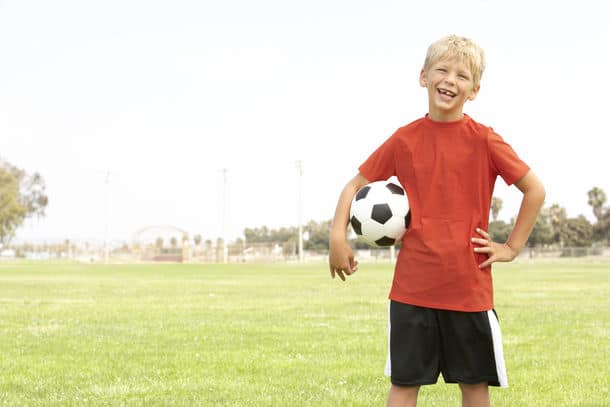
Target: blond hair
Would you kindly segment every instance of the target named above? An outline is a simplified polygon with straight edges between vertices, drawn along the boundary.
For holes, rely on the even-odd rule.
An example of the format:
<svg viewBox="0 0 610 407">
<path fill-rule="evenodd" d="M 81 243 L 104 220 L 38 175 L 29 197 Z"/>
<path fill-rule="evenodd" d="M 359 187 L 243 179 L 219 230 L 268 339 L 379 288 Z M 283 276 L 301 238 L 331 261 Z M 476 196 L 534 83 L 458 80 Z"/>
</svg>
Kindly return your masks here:
<svg viewBox="0 0 610 407">
<path fill-rule="evenodd" d="M 479 85 L 485 66 L 485 57 L 483 49 L 471 40 L 467 38 L 454 35 L 450 35 L 440 39 L 429 46 L 426 56 L 423 69 L 426 70 L 433 64 L 442 59 L 447 59 L 458 58 L 467 63 L 470 67 L 473 78 L 473 82 L 475 87 Z"/>
</svg>

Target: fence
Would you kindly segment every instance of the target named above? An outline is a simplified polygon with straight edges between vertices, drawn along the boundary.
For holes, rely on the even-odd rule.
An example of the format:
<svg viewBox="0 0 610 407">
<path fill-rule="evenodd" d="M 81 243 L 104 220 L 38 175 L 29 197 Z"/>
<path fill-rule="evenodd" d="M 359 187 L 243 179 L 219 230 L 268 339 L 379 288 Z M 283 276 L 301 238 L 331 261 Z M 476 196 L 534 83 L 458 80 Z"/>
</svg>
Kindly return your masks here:
<svg viewBox="0 0 610 407">
<path fill-rule="evenodd" d="M 594 257 L 610 259 L 610 247 L 596 246 L 594 247 L 550 247 L 546 248 L 542 247 L 527 248 L 523 249 L 518 258 L 541 259 L 564 258 Z"/>
<path fill-rule="evenodd" d="M 112 245 L 108 253 L 108 259 L 104 247 L 89 244 L 85 245 L 72 244 L 68 247 L 29 246 L 23 247 L 18 246 L 5 249 L 0 252 L 0 261 L 24 259 L 31 260 L 54 260 L 59 259 L 89 263 L 100 263 L 104 262 L 117 263 L 166 262 L 199 263 L 221 263 L 225 261 L 225 255 L 223 246 L 191 247 L 179 247 L 172 249 L 160 249 L 156 251 L 150 248 L 146 250 L 123 243 Z M 231 263 L 258 262 L 299 262 L 299 257 L 295 245 L 267 244 L 256 244 L 246 245 L 239 243 L 227 245 L 227 261 Z M 610 260 L 610 247 L 604 246 L 586 248 L 576 247 L 570 247 L 524 248 L 518 258 L 524 260 L 574 258 L 581 258 L 585 257 Z M 356 257 L 362 262 L 386 262 L 393 261 L 398 253 L 398 249 L 394 250 L 390 248 L 372 249 L 355 250 Z M 328 251 L 320 251 L 304 251 L 304 262 L 327 262 Z"/>
</svg>

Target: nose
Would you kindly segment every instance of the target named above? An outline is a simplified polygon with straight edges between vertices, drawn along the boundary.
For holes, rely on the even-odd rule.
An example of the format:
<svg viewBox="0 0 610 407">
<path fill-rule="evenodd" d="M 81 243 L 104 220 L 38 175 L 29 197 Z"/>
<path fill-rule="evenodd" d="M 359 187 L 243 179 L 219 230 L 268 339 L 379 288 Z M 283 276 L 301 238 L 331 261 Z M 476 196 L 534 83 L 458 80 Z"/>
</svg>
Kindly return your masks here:
<svg viewBox="0 0 610 407">
<path fill-rule="evenodd" d="M 456 83 L 456 75 L 455 73 L 450 71 L 447 74 L 444 78 L 444 82 L 453 85 Z"/>
</svg>

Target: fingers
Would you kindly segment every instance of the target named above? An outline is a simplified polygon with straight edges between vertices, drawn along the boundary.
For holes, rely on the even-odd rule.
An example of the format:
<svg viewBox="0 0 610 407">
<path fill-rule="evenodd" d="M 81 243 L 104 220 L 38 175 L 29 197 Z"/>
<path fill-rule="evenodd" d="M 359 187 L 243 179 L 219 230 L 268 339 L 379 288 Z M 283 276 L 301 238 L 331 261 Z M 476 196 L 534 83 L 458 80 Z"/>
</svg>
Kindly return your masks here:
<svg viewBox="0 0 610 407">
<path fill-rule="evenodd" d="M 474 239 L 471 239 L 472 242 L 481 245 L 481 247 L 475 247 L 474 250 L 476 252 L 489 252 L 490 249 L 491 251 L 491 246 L 489 241 L 482 239 L 472 238 Z"/>
<path fill-rule="evenodd" d="M 484 269 L 491 265 L 495 260 L 494 257 L 489 257 L 489 258 L 478 266 L 480 269 Z"/>
<path fill-rule="evenodd" d="M 480 234 L 484 238 L 473 237 L 471 238 L 471 242 L 481 245 L 483 247 L 476 247 L 475 250 L 477 252 L 489 252 L 493 247 L 493 243 L 491 239 L 490 240 L 490 235 L 485 231 L 479 228 L 476 228 L 476 232 Z"/>
<path fill-rule="evenodd" d="M 471 238 L 472 242 L 480 245 L 481 246 L 474 247 L 474 251 L 478 253 L 493 253 L 494 249 L 493 243 L 489 240 L 477 238 Z"/>
<path fill-rule="evenodd" d="M 473 248 L 474 252 L 479 253 L 485 254 L 489 257 L 485 261 L 478 266 L 481 270 L 491 265 L 496 260 L 496 256 L 495 243 L 490 239 L 490 235 L 485 231 L 479 228 L 476 228 L 476 232 L 480 234 L 483 238 L 472 237 L 470 241 L 481 246 Z"/>
<path fill-rule="evenodd" d="M 471 240 L 474 243 L 481 244 L 479 245 L 485 246 L 489 246 L 491 241 L 490 236 L 487 232 L 479 228 L 476 228 L 476 232 L 483 236 L 482 238 L 478 237 L 472 237 Z"/>
<path fill-rule="evenodd" d="M 483 236 L 486 240 L 489 240 L 490 236 L 487 232 L 479 228 L 476 228 L 476 232 Z"/>
<path fill-rule="evenodd" d="M 355 263 L 350 267 L 343 267 L 345 268 L 329 266 L 331 267 L 330 268 L 331 278 L 335 279 L 335 276 L 339 276 L 339 277 L 342 281 L 346 281 L 346 276 L 348 276 L 354 274 L 357 270 L 357 262 L 353 262 Z"/>
</svg>

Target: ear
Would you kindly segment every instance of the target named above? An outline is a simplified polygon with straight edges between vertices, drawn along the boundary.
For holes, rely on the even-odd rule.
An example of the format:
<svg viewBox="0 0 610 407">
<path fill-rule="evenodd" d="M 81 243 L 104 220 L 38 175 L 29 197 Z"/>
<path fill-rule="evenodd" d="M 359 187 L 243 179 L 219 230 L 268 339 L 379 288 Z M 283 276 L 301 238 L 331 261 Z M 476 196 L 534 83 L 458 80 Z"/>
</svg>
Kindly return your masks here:
<svg viewBox="0 0 610 407">
<path fill-rule="evenodd" d="M 423 68 L 420 73 L 420 76 L 419 80 L 420 86 L 425 87 L 427 87 L 426 74 L 425 70 Z"/>
<path fill-rule="evenodd" d="M 480 89 L 480 85 L 477 85 L 475 88 L 474 86 L 470 94 L 467 98 L 470 102 L 471 101 L 475 100 L 476 96 L 477 96 Z"/>
</svg>

